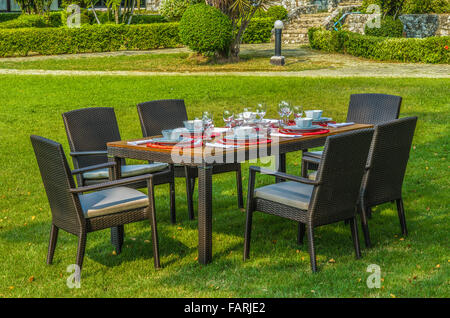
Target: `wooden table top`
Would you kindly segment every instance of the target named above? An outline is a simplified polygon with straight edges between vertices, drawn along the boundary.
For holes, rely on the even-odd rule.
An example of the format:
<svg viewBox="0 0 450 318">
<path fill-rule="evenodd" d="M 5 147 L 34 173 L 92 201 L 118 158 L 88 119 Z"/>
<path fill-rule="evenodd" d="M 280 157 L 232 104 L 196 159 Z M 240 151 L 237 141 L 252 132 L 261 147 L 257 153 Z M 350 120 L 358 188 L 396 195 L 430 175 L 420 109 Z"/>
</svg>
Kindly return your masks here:
<svg viewBox="0 0 450 318">
<path fill-rule="evenodd" d="M 320 138 L 325 138 L 328 136 L 355 130 L 369 128 L 373 127 L 373 125 L 363 124 L 355 124 L 337 128 L 328 127 L 329 132 L 325 134 L 313 135 L 297 137 L 272 137 L 272 143 L 246 146 L 241 146 L 233 148 L 229 148 L 209 147 L 205 145 L 201 147 L 187 148 L 176 150 L 181 154 L 187 155 L 188 154 L 193 157 L 204 157 L 206 152 L 214 156 L 215 152 L 225 153 L 234 152 L 245 150 L 250 150 L 251 148 L 266 147 L 273 147 L 277 145 L 282 145 L 294 143 L 298 143 L 299 141 L 303 141 Z M 161 137 L 160 135 L 151 137 L 129 140 L 116 141 L 107 143 L 107 148 L 119 148 L 149 152 L 153 152 L 163 154 L 168 154 L 172 153 L 173 149 L 163 149 L 148 147 L 144 144 L 138 145 L 132 145 L 127 143 L 133 141 L 147 140 L 156 137 Z M 214 139 L 221 138 L 221 135 L 208 142 L 214 143 Z"/>
</svg>

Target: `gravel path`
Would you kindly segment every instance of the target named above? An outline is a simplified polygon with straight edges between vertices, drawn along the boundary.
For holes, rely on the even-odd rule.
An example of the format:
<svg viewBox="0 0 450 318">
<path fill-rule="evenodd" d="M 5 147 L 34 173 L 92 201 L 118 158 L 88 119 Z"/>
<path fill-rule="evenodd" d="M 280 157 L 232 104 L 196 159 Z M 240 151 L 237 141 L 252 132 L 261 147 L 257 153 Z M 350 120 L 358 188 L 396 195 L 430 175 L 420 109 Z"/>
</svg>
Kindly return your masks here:
<svg viewBox="0 0 450 318">
<path fill-rule="evenodd" d="M 300 56 L 307 61 L 332 63 L 331 67 L 323 69 L 288 72 L 205 72 L 150 72 L 128 71 L 91 71 L 45 70 L 30 70 L 0 69 L 0 74 L 31 75 L 87 76 L 271 76 L 294 77 L 407 77 L 434 78 L 450 78 L 450 65 L 442 65 L 383 62 L 373 61 L 340 54 L 331 54 L 312 50 L 308 48 L 296 46 L 284 46 L 283 53 L 286 57 L 293 56 Z M 50 56 L 40 56 L 5 58 L 0 58 L 0 63 L 4 61 L 24 61 L 48 59 L 73 59 L 91 57 L 155 54 L 165 54 L 185 52 L 190 52 L 185 48 L 176 48 L 174 49 L 164 49 L 148 51 L 125 51 L 101 53 L 91 53 Z M 273 50 L 273 44 L 246 45 L 242 45 L 242 54 L 248 54 L 271 57 Z"/>
</svg>

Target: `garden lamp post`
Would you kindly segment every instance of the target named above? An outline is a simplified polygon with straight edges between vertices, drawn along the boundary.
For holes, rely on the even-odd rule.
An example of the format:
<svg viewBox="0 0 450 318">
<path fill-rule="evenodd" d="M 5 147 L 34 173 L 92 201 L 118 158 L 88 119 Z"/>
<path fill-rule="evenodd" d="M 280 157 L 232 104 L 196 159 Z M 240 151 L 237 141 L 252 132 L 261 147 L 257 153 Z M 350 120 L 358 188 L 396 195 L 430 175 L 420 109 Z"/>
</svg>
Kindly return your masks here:
<svg viewBox="0 0 450 318">
<path fill-rule="evenodd" d="M 271 64 L 275 65 L 282 66 L 285 64 L 285 60 L 284 56 L 281 55 L 281 46 L 282 34 L 282 30 L 284 26 L 282 21 L 281 20 L 277 20 L 274 24 L 275 34 L 275 55 L 271 57 L 270 62 Z"/>
</svg>

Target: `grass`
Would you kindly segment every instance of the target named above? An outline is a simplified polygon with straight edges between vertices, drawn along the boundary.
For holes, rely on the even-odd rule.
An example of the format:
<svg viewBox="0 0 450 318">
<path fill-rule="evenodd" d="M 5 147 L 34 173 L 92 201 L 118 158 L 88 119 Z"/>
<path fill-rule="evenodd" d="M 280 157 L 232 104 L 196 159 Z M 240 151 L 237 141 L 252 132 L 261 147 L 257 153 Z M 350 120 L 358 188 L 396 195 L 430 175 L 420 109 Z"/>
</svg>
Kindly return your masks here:
<svg viewBox="0 0 450 318">
<path fill-rule="evenodd" d="M 252 54 L 242 54 L 240 63 L 222 63 L 187 53 L 153 54 L 145 54 L 97 57 L 87 56 L 80 56 L 76 58 L 63 58 L 29 59 L 25 61 L 4 60 L 0 62 L 0 68 L 5 69 L 30 69 L 63 70 L 112 71 L 137 71 L 160 72 L 206 72 L 210 71 L 231 72 L 280 71 L 300 71 L 326 68 L 339 63 L 331 63 L 320 61 L 313 61 L 298 55 L 286 56 L 286 66 L 274 66 L 269 63 L 269 59 L 273 52 L 264 51 L 258 55 Z"/>
<path fill-rule="evenodd" d="M 236 77 L 98 77 L 0 76 L 0 163 L 0 260 L 0 297 L 449 297 L 449 182 L 448 134 L 450 107 L 448 97 L 449 80 L 407 79 L 331 79 Z M 88 106 L 114 106 L 124 139 L 140 137 L 140 129 L 135 105 L 142 101 L 164 98 L 185 98 L 190 117 L 198 116 L 203 110 L 213 110 L 218 125 L 223 107 L 231 107 L 237 110 L 264 100 L 270 104 L 269 117 L 276 116 L 275 103 L 283 99 L 299 99 L 306 107 L 323 108 L 326 115 L 344 121 L 350 93 L 379 92 L 404 96 L 401 116 L 418 115 L 419 119 L 404 185 L 404 198 L 410 236 L 402 238 L 394 205 L 388 204 L 377 207 L 370 223 L 374 248 L 362 250 L 363 258 L 355 261 L 349 230 L 343 223 L 322 227 L 317 230 L 317 246 L 319 273 L 311 274 L 306 246 L 296 245 L 296 224 L 273 216 L 256 214 L 254 218 L 254 231 L 251 260 L 242 262 L 244 215 L 236 206 L 234 175 L 214 176 L 214 203 L 213 262 L 207 266 L 200 266 L 197 261 L 197 221 L 188 221 L 183 179 L 177 181 L 177 208 L 178 224 L 172 226 L 169 220 L 167 186 L 160 186 L 156 194 L 162 269 L 157 271 L 153 267 L 149 223 L 142 222 L 126 226 L 125 246 L 122 255 L 113 255 L 108 230 L 89 234 L 81 288 L 68 289 L 66 267 L 75 262 L 76 240 L 74 236 L 61 232 L 53 266 L 46 266 L 45 261 L 51 219 L 49 208 L 29 139 L 30 134 L 42 135 L 62 143 L 67 153 L 68 147 L 61 116 L 62 112 Z M 381 267 L 382 285 L 380 289 L 368 289 L 366 267 L 376 263 Z M 288 173 L 299 173 L 299 153 L 288 154 Z M 266 178 L 259 178 L 257 187 L 272 181 Z M 243 168 L 246 185 L 248 168 L 247 163 Z"/>
</svg>

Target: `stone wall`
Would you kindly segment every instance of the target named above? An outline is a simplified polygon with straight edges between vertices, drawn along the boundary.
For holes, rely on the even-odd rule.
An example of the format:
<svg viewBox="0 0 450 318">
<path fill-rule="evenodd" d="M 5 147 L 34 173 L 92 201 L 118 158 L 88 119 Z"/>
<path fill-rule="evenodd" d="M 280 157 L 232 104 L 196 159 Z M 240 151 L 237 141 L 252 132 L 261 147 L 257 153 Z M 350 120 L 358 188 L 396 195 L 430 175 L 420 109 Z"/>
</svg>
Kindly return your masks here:
<svg viewBox="0 0 450 318">
<path fill-rule="evenodd" d="M 403 15 L 399 17 L 403 24 L 405 33 L 407 38 L 422 38 L 432 36 L 450 36 L 450 14 L 412 14 L 410 15 Z M 366 14 L 351 14 L 345 18 L 345 27 L 348 31 L 364 34 L 365 25 L 369 20 L 370 15 Z"/>
<path fill-rule="evenodd" d="M 146 0 L 146 9 L 150 11 L 158 11 L 160 6 L 161 0 Z"/>
</svg>

